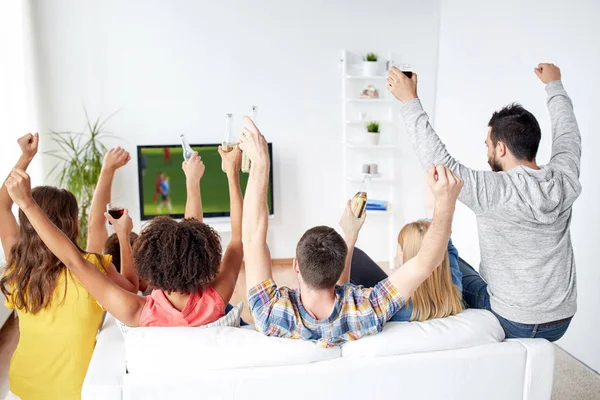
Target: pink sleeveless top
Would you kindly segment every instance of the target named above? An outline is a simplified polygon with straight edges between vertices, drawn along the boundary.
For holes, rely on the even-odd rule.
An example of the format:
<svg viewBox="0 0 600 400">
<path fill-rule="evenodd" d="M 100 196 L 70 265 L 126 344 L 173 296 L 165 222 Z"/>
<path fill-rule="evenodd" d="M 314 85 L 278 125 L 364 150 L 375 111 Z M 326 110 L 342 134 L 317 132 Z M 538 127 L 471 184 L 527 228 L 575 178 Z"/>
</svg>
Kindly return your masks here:
<svg viewBox="0 0 600 400">
<path fill-rule="evenodd" d="M 199 326 L 211 323 L 217 320 L 225 315 L 225 303 L 217 291 L 211 285 L 202 292 L 197 292 L 190 295 L 184 308 L 180 311 L 174 308 L 161 289 L 156 289 L 148 296 L 140 317 L 140 326 L 166 326 L 170 327 L 179 326 Z"/>
</svg>

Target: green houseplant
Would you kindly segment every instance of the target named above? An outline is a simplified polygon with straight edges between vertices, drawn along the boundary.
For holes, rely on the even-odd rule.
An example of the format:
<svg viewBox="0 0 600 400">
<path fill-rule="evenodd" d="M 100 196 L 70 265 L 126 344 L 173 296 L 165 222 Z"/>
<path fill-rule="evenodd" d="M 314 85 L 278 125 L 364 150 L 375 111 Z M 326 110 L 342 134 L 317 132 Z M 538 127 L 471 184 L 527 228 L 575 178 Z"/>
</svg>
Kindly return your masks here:
<svg viewBox="0 0 600 400">
<path fill-rule="evenodd" d="M 57 159 L 57 163 L 48 174 L 57 174 L 58 184 L 74 194 L 79 204 L 79 222 L 80 226 L 78 242 L 79 246 L 85 249 L 87 242 L 87 231 L 89 212 L 96 184 L 101 171 L 103 158 L 107 150 L 101 139 L 114 136 L 104 131 L 105 124 L 115 113 L 111 114 L 106 119 L 96 118 L 94 122 L 89 118 L 88 113 L 84 110 L 87 123 L 83 132 L 58 131 L 51 131 L 51 140 L 59 148 L 45 153 Z"/>
<path fill-rule="evenodd" d="M 378 58 L 376 54 L 371 52 L 369 53 L 367 53 L 365 57 L 365 61 L 372 62 L 377 62 L 378 60 Z"/>
<path fill-rule="evenodd" d="M 364 76 L 377 76 L 380 72 L 377 54 L 370 52 L 363 57 L 363 72 Z"/>
<path fill-rule="evenodd" d="M 370 140 L 372 145 L 378 145 L 380 140 L 380 123 L 376 121 L 372 121 L 367 124 L 367 129 Z"/>
</svg>

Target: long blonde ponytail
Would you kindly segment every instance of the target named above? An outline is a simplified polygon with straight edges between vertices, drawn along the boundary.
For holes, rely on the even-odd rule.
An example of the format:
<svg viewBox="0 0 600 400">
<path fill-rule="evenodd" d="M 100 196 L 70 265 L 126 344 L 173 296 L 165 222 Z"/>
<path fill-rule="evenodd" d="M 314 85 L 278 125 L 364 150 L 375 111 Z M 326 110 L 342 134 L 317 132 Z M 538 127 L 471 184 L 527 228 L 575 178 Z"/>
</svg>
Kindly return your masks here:
<svg viewBox="0 0 600 400">
<path fill-rule="evenodd" d="M 462 311 L 462 295 L 459 289 L 453 283 L 447 251 L 443 261 L 433 272 L 419 287 L 414 293 L 411 298 L 413 307 L 410 321 L 423 321 L 435 318 L 441 318 L 457 314 Z M 404 263 L 417 255 L 426 232 L 431 224 L 428 221 L 420 220 L 415 222 L 405 225 L 398 235 L 398 243 L 402 248 Z"/>
</svg>

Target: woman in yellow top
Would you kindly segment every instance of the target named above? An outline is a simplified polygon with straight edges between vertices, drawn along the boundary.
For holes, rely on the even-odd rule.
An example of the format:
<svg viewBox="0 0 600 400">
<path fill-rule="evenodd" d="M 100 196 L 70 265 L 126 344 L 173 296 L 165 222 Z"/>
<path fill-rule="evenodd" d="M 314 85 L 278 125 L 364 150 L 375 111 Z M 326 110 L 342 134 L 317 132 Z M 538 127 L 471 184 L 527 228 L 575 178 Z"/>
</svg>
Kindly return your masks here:
<svg viewBox="0 0 600 400">
<path fill-rule="evenodd" d="M 45 246 L 24 214 L 19 212 L 20 227 L 11 211 L 12 203 L 4 184 L 0 190 L 0 237 L 8 266 L 0 283 L 1 289 L 7 298 L 6 303 L 7 307 L 16 309 L 19 318 L 20 340 L 11 361 L 9 375 L 11 393 L 24 400 L 64 399 L 80 399 L 82 384 L 94 349 L 96 334 L 101 322 L 103 310 L 87 291 L 57 258 Z M 76 244 L 79 228 L 77 202 L 73 194 L 65 190 L 45 186 L 33 189 L 33 198 L 55 225 Z M 82 256 L 94 263 L 97 268 L 127 291 L 137 292 L 137 284 L 129 281 L 117 272 L 109 256 L 98 256 L 81 250 Z M 18 140 L 22 154 L 15 168 L 27 168 L 37 151 L 38 135 L 28 134 Z M 121 246 L 123 252 L 131 251 L 125 246 Z"/>
</svg>

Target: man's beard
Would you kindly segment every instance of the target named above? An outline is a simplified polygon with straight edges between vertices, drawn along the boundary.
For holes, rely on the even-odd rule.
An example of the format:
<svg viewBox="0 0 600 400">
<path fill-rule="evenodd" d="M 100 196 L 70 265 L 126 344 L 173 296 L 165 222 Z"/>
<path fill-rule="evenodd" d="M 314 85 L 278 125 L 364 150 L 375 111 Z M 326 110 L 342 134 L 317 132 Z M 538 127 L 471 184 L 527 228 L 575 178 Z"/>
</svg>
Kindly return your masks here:
<svg viewBox="0 0 600 400">
<path fill-rule="evenodd" d="M 499 172 L 503 171 L 503 168 L 501 164 L 496 160 L 495 155 L 494 158 L 490 159 L 488 159 L 488 163 L 493 171 L 495 172 Z"/>
</svg>

